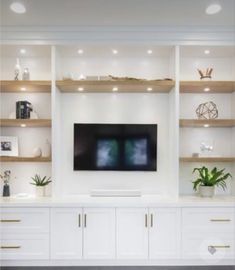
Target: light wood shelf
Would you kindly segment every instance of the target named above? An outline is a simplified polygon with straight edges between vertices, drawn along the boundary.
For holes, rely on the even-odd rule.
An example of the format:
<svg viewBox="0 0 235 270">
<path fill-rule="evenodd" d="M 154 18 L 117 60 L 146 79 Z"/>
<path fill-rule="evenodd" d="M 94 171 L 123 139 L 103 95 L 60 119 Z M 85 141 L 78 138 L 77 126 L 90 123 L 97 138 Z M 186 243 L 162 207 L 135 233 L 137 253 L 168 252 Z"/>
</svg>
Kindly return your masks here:
<svg viewBox="0 0 235 270">
<path fill-rule="evenodd" d="M 154 80 L 139 81 L 131 80 L 121 80 L 113 81 L 115 80 L 105 81 L 99 81 L 77 80 L 78 81 L 71 80 L 65 81 L 57 81 L 56 84 L 58 88 L 59 88 L 61 92 L 79 92 L 77 88 L 83 88 L 85 92 L 99 92 L 108 93 L 106 92 L 112 93 L 112 89 L 117 86 L 118 92 L 125 93 L 129 93 L 148 92 L 146 88 L 152 88 L 151 92 L 148 93 L 168 93 L 174 86 L 176 82 L 169 80 L 158 80 L 160 81 Z"/>
<path fill-rule="evenodd" d="M 0 119 L 0 126 L 3 127 L 51 127 L 51 120 L 49 119 Z"/>
<path fill-rule="evenodd" d="M 180 119 L 180 127 L 204 127 L 204 125 L 209 125 L 209 127 L 235 127 L 235 119 L 212 119 L 208 120 L 200 119 Z"/>
<path fill-rule="evenodd" d="M 231 93 L 235 91 L 235 81 L 181 81 L 180 84 L 180 92 L 183 93 Z M 210 88 L 210 90 L 209 92 L 205 92 L 204 89 L 206 88 Z"/>
<path fill-rule="evenodd" d="M 208 161 L 208 163 L 215 162 L 213 163 L 220 162 L 231 162 L 229 163 L 235 162 L 235 157 L 180 157 L 180 161 L 183 162 L 203 162 L 207 163 Z"/>
<path fill-rule="evenodd" d="M 0 156 L 0 162 L 51 162 L 51 157 L 6 157 L 2 156 L 1 158 Z"/>
<path fill-rule="evenodd" d="M 6 93 L 25 93 L 29 92 L 50 93 L 51 91 L 51 81 L 46 81 L 32 80 L 26 81 L 2 80 L 1 82 L 0 80 L 1 92 Z"/>
</svg>

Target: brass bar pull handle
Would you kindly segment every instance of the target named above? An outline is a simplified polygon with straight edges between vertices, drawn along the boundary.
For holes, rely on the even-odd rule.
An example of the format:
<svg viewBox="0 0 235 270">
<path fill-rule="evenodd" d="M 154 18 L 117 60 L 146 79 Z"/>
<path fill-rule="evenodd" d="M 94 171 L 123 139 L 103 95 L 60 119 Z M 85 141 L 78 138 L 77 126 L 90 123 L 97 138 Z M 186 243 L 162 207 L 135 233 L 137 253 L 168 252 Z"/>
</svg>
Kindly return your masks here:
<svg viewBox="0 0 235 270">
<path fill-rule="evenodd" d="M 153 226 L 153 214 L 151 214 L 151 218 L 150 223 L 152 224 L 150 224 L 152 228 Z"/>
<path fill-rule="evenodd" d="M 84 214 L 84 226 L 86 229 L 87 225 L 87 216 L 88 215 Z"/>
<path fill-rule="evenodd" d="M 78 217 L 78 226 L 80 229 L 81 225 L 81 214 L 79 214 Z"/>
<path fill-rule="evenodd" d="M 11 245 L 13 246 L 1 246 L 0 248 L 3 249 L 20 249 L 21 247 L 22 246 L 17 246 Z"/>
<path fill-rule="evenodd" d="M 147 229 L 148 225 L 148 216 L 149 215 L 145 214 L 145 226 Z"/>
<path fill-rule="evenodd" d="M 17 223 L 22 221 L 19 219 L 1 219 L 0 222 L 3 223 Z"/>
<path fill-rule="evenodd" d="M 214 222 L 231 222 L 231 219 L 212 219 L 209 221 Z"/>
<path fill-rule="evenodd" d="M 221 249 L 229 249 L 230 247 L 230 245 L 211 245 L 207 247 L 209 248 L 212 247 L 210 248 Z"/>
</svg>

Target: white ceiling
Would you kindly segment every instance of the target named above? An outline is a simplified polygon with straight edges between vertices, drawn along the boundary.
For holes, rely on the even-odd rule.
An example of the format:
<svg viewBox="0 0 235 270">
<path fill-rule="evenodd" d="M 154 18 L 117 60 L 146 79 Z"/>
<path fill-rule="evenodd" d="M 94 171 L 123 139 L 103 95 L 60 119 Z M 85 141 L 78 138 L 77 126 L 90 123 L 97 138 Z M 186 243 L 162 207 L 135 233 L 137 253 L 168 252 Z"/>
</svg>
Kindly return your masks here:
<svg viewBox="0 0 235 270">
<path fill-rule="evenodd" d="M 10 10 L 9 5 L 14 0 L 0 0 L 1 6 L 1 24 L 4 26 L 107 26 L 184 26 L 224 26 L 228 27 L 235 26 L 235 0 L 146 0 L 16 0 L 22 2 L 26 5 L 27 12 L 23 15 L 15 14 Z M 218 14 L 211 16 L 205 15 L 205 8 L 210 2 L 221 2 L 222 7 L 222 11 Z"/>
</svg>

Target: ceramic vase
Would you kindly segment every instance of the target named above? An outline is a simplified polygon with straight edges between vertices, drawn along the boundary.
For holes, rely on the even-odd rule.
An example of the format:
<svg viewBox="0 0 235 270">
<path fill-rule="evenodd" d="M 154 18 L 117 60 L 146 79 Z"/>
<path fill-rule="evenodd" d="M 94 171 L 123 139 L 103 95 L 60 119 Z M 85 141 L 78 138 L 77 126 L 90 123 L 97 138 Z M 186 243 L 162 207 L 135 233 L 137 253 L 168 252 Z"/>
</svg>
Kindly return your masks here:
<svg viewBox="0 0 235 270">
<path fill-rule="evenodd" d="M 215 187 L 213 186 L 199 186 L 199 193 L 201 197 L 213 197 L 215 194 Z"/>
</svg>

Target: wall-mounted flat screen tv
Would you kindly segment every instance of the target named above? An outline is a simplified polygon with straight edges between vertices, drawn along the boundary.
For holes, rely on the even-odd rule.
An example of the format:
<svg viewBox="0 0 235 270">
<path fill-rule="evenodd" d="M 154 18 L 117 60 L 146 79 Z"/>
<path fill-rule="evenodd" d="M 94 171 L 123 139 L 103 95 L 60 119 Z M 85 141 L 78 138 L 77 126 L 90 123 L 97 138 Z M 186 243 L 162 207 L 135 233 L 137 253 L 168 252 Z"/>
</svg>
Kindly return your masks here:
<svg viewBox="0 0 235 270">
<path fill-rule="evenodd" d="M 101 171 L 99 170 L 108 171 L 112 170 L 115 171 L 157 171 L 157 124 L 76 124 L 74 126 L 74 170 L 94 170 Z"/>
</svg>

